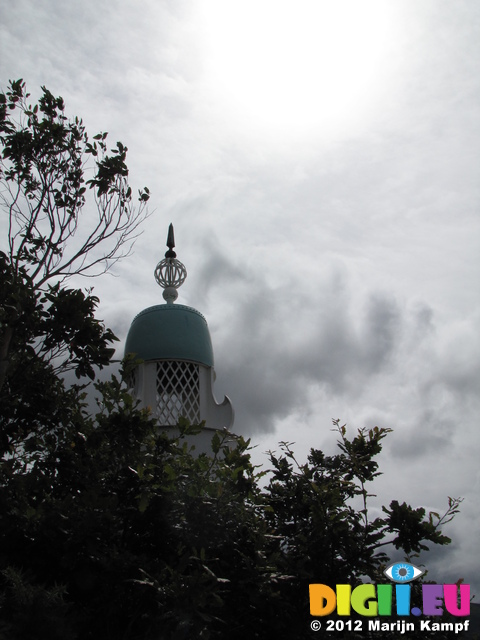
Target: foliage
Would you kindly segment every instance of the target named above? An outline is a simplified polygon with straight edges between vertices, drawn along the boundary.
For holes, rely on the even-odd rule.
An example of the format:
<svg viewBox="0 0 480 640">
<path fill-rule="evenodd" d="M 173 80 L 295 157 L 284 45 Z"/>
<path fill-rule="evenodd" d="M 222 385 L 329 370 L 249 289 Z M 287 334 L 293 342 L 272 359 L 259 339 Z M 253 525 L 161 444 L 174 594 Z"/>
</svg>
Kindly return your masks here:
<svg viewBox="0 0 480 640">
<path fill-rule="evenodd" d="M 64 114 L 64 101 L 44 87 L 38 103 L 31 106 L 24 81 L 10 81 L 8 90 L 0 95 L 0 207 L 5 217 L 6 243 L 0 257 L 2 306 L 0 318 L 0 387 L 21 366 L 34 354 L 46 362 L 54 363 L 55 374 L 74 368 L 76 375 L 93 377 L 93 365 L 101 366 L 109 360 L 108 345 L 115 337 L 94 319 L 93 312 L 98 300 L 79 291 L 63 288 L 64 280 L 74 275 L 97 275 L 109 269 L 113 263 L 128 254 L 145 214 L 149 193 L 147 187 L 139 192 L 139 206 L 135 207 L 126 164 L 127 148 L 120 142 L 108 153 L 106 133 L 99 133 L 90 141 L 82 121 L 77 118 L 69 121 Z M 86 210 L 89 194 L 97 212 Z"/>
<path fill-rule="evenodd" d="M 82 121 L 77 118 L 69 121 L 65 115 L 63 98 L 56 98 L 44 87 L 38 103 L 32 106 L 22 80 L 10 82 L 7 92 L 0 94 L 0 208 L 6 237 L 0 257 L 0 402 L 2 407 L 0 449 L 14 460 L 24 463 L 46 439 L 56 441 L 58 426 L 67 424 L 78 405 L 74 400 L 81 388 L 67 390 L 60 376 L 73 371 L 77 378 L 94 378 L 96 369 L 108 365 L 114 351 L 111 344 L 117 339 L 95 316 L 98 300 L 91 292 L 67 287 L 66 280 L 73 275 L 90 275 L 105 271 L 117 260 L 127 253 L 145 215 L 145 206 L 149 197 L 148 188 L 139 193 L 139 207 L 134 206 L 126 162 L 127 148 L 120 142 L 108 153 L 106 133 L 98 134 L 90 141 Z M 94 208 L 89 207 L 88 195 Z"/>
<path fill-rule="evenodd" d="M 110 345 L 116 339 L 113 333 L 94 317 L 98 299 L 79 290 L 62 288 L 57 284 L 49 287 L 46 293 L 36 290 L 27 272 L 22 267 L 18 271 L 18 276 L 14 277 L 6 255 L 0 252 L 0 294 L 2 304 L 0 308 L 0 335 L 8 344 L 8 365 L 3 385 L 0 389 L 0 399 L 2 407 L 0 449 L 15 457 L 19 447 L 24 455 L 35 448 L 39 438 L 47 434 L 54 428 L 68 420 L 73 390 L 66 390 L 63 382 L 59 375 L 73 369 L 78 377 L 83 376 L 94 377 L 94 366 L 101 367 L 108 364 L 114 351 Z"/>
<path fill-rule="evenodd" d="M 446 513 L 442 517 L 432 512 L 425 521 L 425 510 L 411 507 L 393 500 L 387 508 L 382 508 L 387 517 L 369 520 L 368 498 L 372 497 L 366 486 L 380 475 L 376 457 L 382 450 L 381 442 L 391 430 L 375 427 L 369 430 L 361 429 L 352 440 L 347 437 L 346 426 L 334 419 L 334 426 L 339 436 L 339 454 L 327 457 L 321 450 L 311 449 L 306 464 L 298 464 L 290 443 L 281 443 L 281 456 L 270 453 L 270 460 L 273 466 L 271 479 L 266 489 L 266 519 L 269 529 L 275 533 L 273 546 L 280 577 L 279 591 L 284 602 L 290 604 L 284 609 L 291 617 L 291 635 L 298 634 L 299 623 L 309 604 L 305 584 L 320 583 L 329 585 L 344 584 L 356 585 L 366 581 L 384 583 L 383 571 L 390 562 L 384 548 L 388 546 L 400 550 L 409 562 L 419 549 L 428 549 L 426 543 L 445 545 L 450 543 L 450 539 L 441 533 L 441 526 L 452 519 L 457 512 L 461 499 L 450 499 Z M 281 624 L 287 625 L 284 617 Z"/>
<path fill-rule="evenodd" d="M 309 624 L 308 583 L 313 582 L 356 584 L 367 576 L 376 581 L 388 558 L 377 549 L 386 540 L 398 547 L 416 548 L 425 543 L 449 543 L 432 520 L 418 518 L 420 511 L 392 502 L 384 517 L 368 523 L 368 511 L 356 511 L 348 502 L 365 491 L 365 484 L 378 474 L 375 456 L 386 433 L 380 429 L 361 431 L 350 441 L 341 427 L 340 454 L 329 457 L 313 449 L 306 464 L 298 465 L 288 444 L 281 455 L 270 454 L 271 475 L 251 465 L 248 441 L 225 433 L 214 435 L 211 456 L 196 454 L 190 443 L 199 429 L 181 421 L 177 437 L 160 433 L 148 412 L 137 408 L 125 385 L 114 377 L 110 382 L 98 383 L 99 410 L 93 417 L 84 410 L 77 414 L 77 422 L 58 433 L 55 442 L 44 442 L 42 454 L 29 466 L 12 470 L 7 458 L 2 463 L 0 489 L 0 531 L 4 605 L 2 622 L 12 638 L 52 638 L 223 638 L 310 637 Z M 20 611 L 34 610 L 35 629 L 26 628 Z M 408 529 L 398 522 L 410 516 Z M 58 621 L 58 631 L 53 630 L 51 620 Z M 450 516 L 459 504 L 451 503 Z"/>
</svg>

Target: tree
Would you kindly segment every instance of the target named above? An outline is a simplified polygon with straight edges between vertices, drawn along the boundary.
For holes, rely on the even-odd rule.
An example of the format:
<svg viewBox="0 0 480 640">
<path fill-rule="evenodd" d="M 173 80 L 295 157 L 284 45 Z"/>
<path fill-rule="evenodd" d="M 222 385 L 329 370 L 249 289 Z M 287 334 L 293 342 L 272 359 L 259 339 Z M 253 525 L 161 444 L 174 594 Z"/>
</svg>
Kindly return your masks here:
<svg viewBox="0 0 480 640">
<path fill-rule="evenodd" d="M 102 333 L 96 325 L 82 323 L 86 309 L 80 306 L 94 307 L 98 301 L 93 297 L 82 298 L 79 292 L 62 288 L 64 281 L 73 275 L 97 275 L 107 270 L 118 260 L 128 254 L 145 216 L 149 192 L 147 187 L 139 192 L 139 207 L 134 206 L 132 190 L 128 183 L 127 148 L 119 141 L 109 154 L 107 147 L 107 133 L 99 133 L 90 140 L 82 121 L 77 118 L 69 121 L 64 114 L 64 101 L 43 87 L 41 97 L 36 105 L 28 104 L 29 95 L 22 80 L 10 81 L 8 90 L 0 95 L 0 205 L 7 219 L 7 248 L 0 255 L 2 274 L 4 283 L 0 339 L 0 388 L 4 385 L 9 368 L 16 366 L 11 357 L 25 343 L 46 361 L 53 362 L 58 373 L 73 368 L 78 375 L 93 375 L 89 359 L 88 334 L 96 329 L 98 339 Z M 98 215 L 85 211 L 89 193 Z M 43 325 L 36 331 L 38 340 L 32 340 L 31 331 L 34 321 Z M 65 336 L 51 335 L 61 324 L 65 331 Z M 108 343 L 113 338 L 110 334 L 103 336 Z"/>
<path fill-rule="evenodd" d="M 449 498 L 447 509 L 442 516 L 392 500 L 388 507 L 382 507 L 385 517 L 369 518 L 369 499 L 373 496 L 367 486 L 380 475 L 377 457 L 382 451 L 382 441 L 391 430 L 383 428 L 361 429 L 350 440 L 345 425 L 334 419 L 334 429 L 339 435 L 338 445 L 340 453 L 327 457 L 322 451 L 311 448 L 307 463 L 299 464 L 289 443 L 281 443 L 281 455 L 269 454 L 273 466 L 271 479 L 266 489 L 267 508 L 266 519 L 269 527 L 281 542 L 276 548 L 278 570 L 284 578 L 279 585 L 284 602 L 291 602 L 288 609 L 289 619 L 283 619 L 284 629 L 289 623 L 292 635 L 308 605 L 308 594 L 303 585 L 313 583 L 327 584 L 334 588 L 336 584 L 349 584 L 353 587 L 365 581 L 366 576 L 374 583 L 386 582 L 383 572 L 391 560 L 384 549 L 396 550 L 396 557 L 404 557 L 410 562 L 423 550 L 428 550 L 428 544 L 448 545 L 451 541 L 441 530 L 458 512 L 461 499 Z M 423 631 L 418 637 L 430 637 Z"/>
<path fill-rule="evenodd" d="M 127 255 L 145 217 L 149 192 L 147 188 L 139 192 L 139 205 L 135 207 L 126 164 L 127 148 L 120 142 L 108 153 L 106 132 L 94 135 L 91 143 L 81 119 L 68 120 L 64 113 L 64 101 L 43 87 L 38 103 L 31 106 L 24 81 L 10 81 L 9 89 L 0 95 L 0 205 L 6 237 L 0 257 L 0 357 L 1 451 L 14 457 L 18 449 L 24 456 L 35 447 L 39 438 L 55 438 L 55 427 L 70 420 L 70 413 L 77 410 L 75 399 L 77 391 L 65 388 L 61 375 L 73 369 L 78 378 L 94 378 L 96 369 L 108 364 L 113 353 L 112 343 L 117 339 L 94 315 L 99 301 L 91 292 L 67 287 L 65 282 L 74 275 L 94 276 L 107 270 L 118 260 Z"/>
<path fill-rule="evenodd" d="M 385 433 L 381 430 L 361 431 L 351 441 L 341 426 L 340 453 L 330 457 L 312 449 L 308 463 L 298 465 L 288 444 L 281 455 L 269 455 L 273 468 L 266 487 L 260 481 L 267 473 L 251 464 L 248 441 L 238 437 L 232 448 L 230 434 L 214 435 L 211 455 L 196 455 L 184 438 L 200 430 L 181 421 L 179 437 L 171 438 L 160 432 L 147 410 L 139 410 L 123 382 L 114 378 L 110 382 L 96 383 L 100 396 L 98 412 L 93 416 L 83 411 L 54 441 L 42 443 L 43 449 L 30 467 L 12 470 L 6 459 L 2 462 L 0 480 L 0 542 L 4 608 L 0 618 L 7 640 L 45 638 L 119 638 L 145 640 L 156 638 L 267 638 L 287 637 L 310 638 L 308 584 L 316 581 L 333 585 L 344 580 L 354 586 L 367 576 L 373 581 L 384 582 L 380 576 L 388 557 L 378 550 L 387 542 L 409 554 L 429 543 L 446 544 L 450 541 L 439 530 L 440 521 L 449 520 L 458 509 L 458 501 L 452 501 L 444 519 L 392 501 L 383 518 L 368 522 L 368 507 L 356 511 L 348 502 L 355 494 L 367 498 L 365 485 L 379 473 L 375 458 Z"/>
</svg>

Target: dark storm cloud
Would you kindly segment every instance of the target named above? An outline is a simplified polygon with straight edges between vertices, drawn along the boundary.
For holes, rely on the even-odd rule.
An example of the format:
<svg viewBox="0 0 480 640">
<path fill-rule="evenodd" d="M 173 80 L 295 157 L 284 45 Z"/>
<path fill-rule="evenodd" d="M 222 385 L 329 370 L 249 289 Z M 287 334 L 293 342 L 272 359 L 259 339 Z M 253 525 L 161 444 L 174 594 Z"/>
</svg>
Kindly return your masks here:
<svg viewBox="0 0 480 640">
<path fill-rule="evenodd" d="M 364 354 L 363 363 L 367 369 L 374 373 L 380 371 L 392 355 L 399 340 L 401 329 L 401 319 L 398 305 L 393 297 L 377 294 L 372 294 L 367 301 L 364 334 Z"/>
<path fill-rule="evenodd" d="M 194 282 L 193 286 L 196 296 L 199 300 L 208 298 L 210 291 L 213 287 L 218 287 L 226 291 L 228 291 L 232 285 L 242 281 L 246 283 L 247 277 L 239 266 L 229 259 L 226 253 L 214 231 L 212 231 L 199 242 L 202 252 L 202 263 L 199 269 L 195 271 L 192 277 Z"/>
<path fill-rule="evenodd" d="M 231 395 L 236 407 L 236 428 L 241 432 L 271 432 L 277 420 L 302 410 L 311 387 L 319 385 L 335 395 L 350 393 L 357 397 L 381 374 L 391 366 L 402 338 L 407 316 L 392 294 L 366 291 L 352 300 L 350 276 L 343 274 L 340 279 L 333 268 L 331 277 L 317 283 L 314 300 L 308 290 L 292 283 L 284 287 L 272 287 L 249 267 L 241 269 L 218 249 L 211 248 L 197 281 L 205 283 L 197 290 L 198 300 L 205 303 L 210 296 L 212 301 L 207 307 L 215 351 L 222 368 L 222 378 L 231 384 Z M 222 313 L 217 308 L 219 296 L 224 298 Z"/>
<path fill-rule="evenodd" d="M 417 458 L 433 455 L 437 455 L 448 447 L 452 447 L 452 441 L 455 437 L 456 433 L 456 424 L 454 420 L 445 417 L 440 410 L 430 410 L 425 410 L 416 417 L 415 422 L 407 429 L 401 431 L 396 439 L 395 446 L 395 456 L 404 460 L 410 460 Z"/>
</svg>

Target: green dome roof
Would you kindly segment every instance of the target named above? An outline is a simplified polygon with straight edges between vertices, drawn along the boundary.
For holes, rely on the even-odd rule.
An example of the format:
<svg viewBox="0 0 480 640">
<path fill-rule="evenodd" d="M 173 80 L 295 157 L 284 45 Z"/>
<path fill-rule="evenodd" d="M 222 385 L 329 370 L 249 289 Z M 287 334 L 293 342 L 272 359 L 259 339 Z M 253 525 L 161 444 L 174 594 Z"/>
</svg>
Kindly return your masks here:
<svg viewBox="0 0 480 640">
<path fill-rule="evenodd" d="M 213 366 L 213 352 L 210 335 L 206 321 L 202 314 L 188 306 L 173 304 L 165 304 L 147 308 L 136 316 L 133 321 L 126 339 L 125 354 L 135 354 L 138 358 L 146 361 L 167 359 L 192 361 L 208 366 Z"/>
</svg>

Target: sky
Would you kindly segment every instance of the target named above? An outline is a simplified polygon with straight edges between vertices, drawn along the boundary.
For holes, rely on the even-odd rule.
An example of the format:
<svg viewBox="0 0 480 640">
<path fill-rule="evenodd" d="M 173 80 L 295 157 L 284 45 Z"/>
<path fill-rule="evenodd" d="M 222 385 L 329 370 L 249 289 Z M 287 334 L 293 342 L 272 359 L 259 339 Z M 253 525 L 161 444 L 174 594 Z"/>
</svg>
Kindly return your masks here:
<svg viewBox="0 0 480 640">
<path fill-rule="evenodd" d="M 208 321 L 215 354 L 217 399 L 230 396 L 236 413 L 235 432 L 252 438 L 254 461 L 269 466 L 265 451 L 278 449 L 278 441 L 293 442 L 297 458 L 304 462 L 311 446 L 333 454 L 337 443 L 331 419 L 339 418 L 353 436 L 358 428 L 378 426 L 392 429 L 379 460 L 383 474 L 373 486 L 372 515 L 393 498 L 443 513 L 449 496 L 464 498 L 460 514 L 443 531 L 454 540 L 449 547 L 435 549 L 422 559 L 436 582 L 464 579 L 480 597 L 479 511 L 480 407 L 480 216 L 480 4 L 475 0 L 163 0 L 81 0 L 6 0 L 0 6 L 0 86 L 5 89 L 9 79 L 24 78 L 33 100 L 39 97 L 41 85 L 65 99 L 67 116 L 81 116 L 90 134 L 108 130 L 110 140 L 127 144 L 131 186 L 150 188 L 149 216 L 131 257 L 115 266 L 114 274 L 86 282 L 101 299 L 99 314 L 120 338 L 119 357 L 133 316 L 146 307 L 164 302 L 152 271 L 164 255 L 168 224 L 174 223 L 177 255 L 189 272 L 177 301 L 200 310 Z"/>
</svg>

